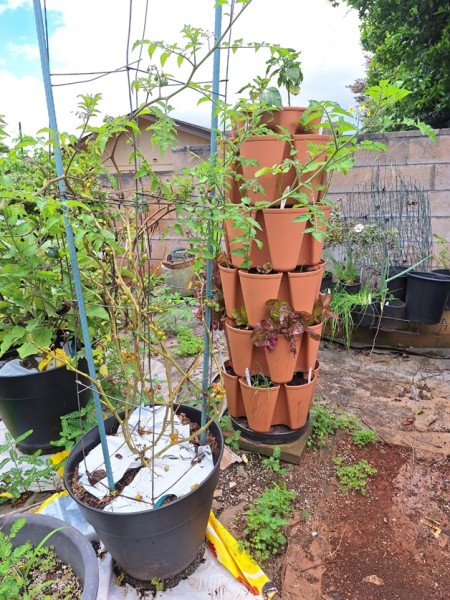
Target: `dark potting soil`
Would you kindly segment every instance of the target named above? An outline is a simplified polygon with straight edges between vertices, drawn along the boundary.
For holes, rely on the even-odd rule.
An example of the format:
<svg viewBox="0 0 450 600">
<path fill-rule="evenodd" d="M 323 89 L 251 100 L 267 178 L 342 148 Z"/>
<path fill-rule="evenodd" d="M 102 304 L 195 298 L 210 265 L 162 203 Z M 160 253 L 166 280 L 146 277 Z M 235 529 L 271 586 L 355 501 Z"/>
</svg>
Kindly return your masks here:
<svg viewBox="0 0 450 600">
<path fill-rule="evenodd" d="M 304 385 L 308 383 L 307 379 L 305 379 L 305 374 L 302 372 L 295 372 L 291 381 L 286 384 L 286 385 L 295 386 Z"/>
<path fill-rule="evenodd" d="M 115 562 L 114 564 L 113 571 L 116 577 L 116 581 L 117 585 L 122 586 L 128 584 L 133 587 L 136 591 L 144 596 L 145 593 L 151 591 L 154 597 L 158 591 L 165 591 L 174 587 L 194 573 L 201 563 L 205 562 L 204 556 L 205 550 L 205 544 L 202 545 L 194 560 L 186 569 L 174 576 L 163 580 L 146 582 L 134 578 L 125 573 Z"/>
<path fill-rule="evenodd" d="M 299 265 L 291 272 L 297 273 L 310 272 L 318 270 L 318 266 L 316 265 Z"/>
</svg>

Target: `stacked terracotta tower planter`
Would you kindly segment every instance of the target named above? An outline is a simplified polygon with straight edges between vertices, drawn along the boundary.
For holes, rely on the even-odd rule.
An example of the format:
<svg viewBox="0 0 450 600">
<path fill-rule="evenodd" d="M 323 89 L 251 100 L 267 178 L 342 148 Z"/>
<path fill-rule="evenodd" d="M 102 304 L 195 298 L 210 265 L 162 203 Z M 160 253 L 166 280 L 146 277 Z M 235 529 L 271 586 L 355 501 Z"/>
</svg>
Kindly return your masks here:
<svg viewBox="0 0 450 600">
<path fill-rule="evenodd" d="M 311 313 L 319 294 L 325 263 L 322 258 L 324 238 L 319 239 L 307 230 L 325 231 L 330 214 L 330 206 L 320 203 L 326 181 L 324 172 L 301 174 L 300 180 L 311 183 L 299 191 L 306 193 L 304 206 L 294 204 L 299 201 L 289 197 L 283 209 L 277 201 L 287 187 L 296 188 L 299 177 L 294 168 L 282 173 L 257 175 L 262 168 L 280 164 L 287 157 L 294 157 L 302 165 L 312 160 L 325 161 L 323 146 L 330 139 L 326 135 L 302 133 L 297 119 L 292 117 L 293 108 L 288 108 L 291 118 L 290 140 L 274 135 L 255 136 L 247 139 L 239 146 L 239 154 L 253 166 L 240 167 L 235 179 L 257 180 L 264 192 L 257 187 L 240 192 L 238 184 L 232 184 L 229 197 L 235 203 L 240 204 L 242 194 L 251 200 L 250 214 L 260 228 L 247 249 L 251 267 L 247 269 L 243 254 L 233 254 L 234 249 L 242 248 L 242 231 L 234 227 L 231 221 L 225 222 L 225 238 L 228 255 L 228 265 L 219 265 L 227 318 L 225 328 L 229 359 L 226 364 L 225 383 L 229 413 L 235 426 L 247 437 L 269 441 L 272 436 L 275 443 L 284 438 L 288 441 L 300 436 L 307 422 L 319 371 L 317 356 L 320 341 L 304 333 L 296 339 L 295 355 L 291 350 L 289 343 L 283 336 L 279 336 L 276 346 L 271 352 L 266 348 L 256 347 L 252 341 L 253 327 L 266 316 L 266 301 L 274 299 L 286 300 L 294 310 Z M 248 384 L 246 369 L 250 375 L 262 375 L 272 382 L 272 387 L 258 387 Z M 236 311 L 241 314 L 244 306 L 248 321 L 248 328 L 238 327 L 234 319 Z M 310 381 L 295 386 L 301 374 Z M 321 324 L 312 327 L 320 337 L 323 328 Z M 259 208 L 263 202 L 274 205 L 269 208 Z M 263 273 L 269 263 L 273 270 Z M 314 216 L 319 212 L 321 218 L 317 220 Z"/>
</svg>

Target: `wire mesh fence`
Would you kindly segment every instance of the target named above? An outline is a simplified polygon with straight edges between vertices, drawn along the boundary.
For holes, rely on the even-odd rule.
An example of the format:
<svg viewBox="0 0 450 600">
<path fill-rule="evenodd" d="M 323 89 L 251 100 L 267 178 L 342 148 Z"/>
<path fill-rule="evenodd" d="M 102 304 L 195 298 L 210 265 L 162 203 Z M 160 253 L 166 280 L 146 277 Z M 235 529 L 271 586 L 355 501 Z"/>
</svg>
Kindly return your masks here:
<svg viewBox="0 0 450 600">
<path fill-rule="evenodd" d="M 432 237 L 429 199 L 425 191 L 419 187 L 413 179 L 407 179 L 402 176 L 398 167 L 388 164 L 379 164 L 375 170 L 370 181 L 343 196 L 330 221 L 329 234 L 326 244 L 326 253 L 342 263 L 352 259 L 363 281 L 372 281 L 380 278 L 382 270 L 397 267 L 407 268 L 421 261 L 420 270 L 426 270 L 431 267 Z"/>
</svg>

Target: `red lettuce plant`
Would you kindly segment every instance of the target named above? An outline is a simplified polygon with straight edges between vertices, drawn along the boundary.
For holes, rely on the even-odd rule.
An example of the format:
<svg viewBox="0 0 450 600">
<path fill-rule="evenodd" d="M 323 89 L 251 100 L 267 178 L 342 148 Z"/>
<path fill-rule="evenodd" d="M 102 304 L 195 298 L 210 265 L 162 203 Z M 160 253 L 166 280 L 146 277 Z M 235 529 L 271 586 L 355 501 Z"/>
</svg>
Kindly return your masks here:
<svg viewBox="0 0 450 600">
<path fill-rule="evenodd" d="M 267 316 L 254 327 L 253 333 L 251 338 L 254 345 L 258 347 L 264 347 L 271 351 L 275 348 L 278 341 L 278 336 L 283 335 L 290 343 L 290 350 L 294 355 L 296 352 L 296 338 L 304 333 L 306 333 L 315 339 L 321 339 L 309 326 L 312 317 L 309 313 L 296 311 L 292 309 L 288 302 L 283 300 L 271 299 L 266 302 L 267 310 Z"/>
<path fill-rule="evenodd" d="M 332 293 L 321 293 L 318 298 L 314 304 L 312 313 L 309 316 L 307 323 L 309 325 L 316 325 L 323 322 L 327 319 L 339 319 L 338 315 L 337 315 L 331 311 Z"/>
</svg>

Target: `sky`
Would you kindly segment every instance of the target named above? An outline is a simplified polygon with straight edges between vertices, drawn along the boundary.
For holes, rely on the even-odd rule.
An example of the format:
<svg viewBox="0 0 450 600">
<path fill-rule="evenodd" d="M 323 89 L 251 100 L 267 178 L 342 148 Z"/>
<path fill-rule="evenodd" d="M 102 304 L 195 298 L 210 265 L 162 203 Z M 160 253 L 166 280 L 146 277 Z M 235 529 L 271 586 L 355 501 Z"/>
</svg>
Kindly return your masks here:
<svg viewBox="0 0 450 600">
<path fill-rule="evenodd" d="M 119 115 L 128 113 L 135 104 L 130 104 L 126 73 L 115 73 L 87 82 L 92 76 L 85 73 L 113 71 L 130 62 L 138 59 L 138 50 L 132 51 L 133 42 L 143 37 L 152 40 L 179 41 L 181 28 L 186 24 L 214 31 L 214 0 L 40 0 L 45 11 L 49 37 L 49 55 L 58 130 L 75 133 L 80 122 L 76 115 L 79 95 L 102 93 L 100 108 L 102 115 Z M 304 78 L 300 94 L 290 104 L 304 106 L 311 100 L 334 100 L 346 108 L 355 103 L 352 92 L 346 87 L 364 74 L 364 55 L 359 43 L 359 25 L 356 13 L 344 6 L 333 8 L 327 0 L 253 0 L 233 28 L 232 39 L 274 43 L 300 51 Z M 0 0 L 0 114 L 5 118 L 10 135 L 17 136 L 20 122 L 23 133 L 33 135 L 41 128 L 49 126 L 32 0 Z M 221 79 L 228 75 L 227 98 L 231 102 L 239 98 L 237 91 L 257 75 L 263 75 L 267 53 L 245 49 L 230 57 L 228 65 L 226 53 L 221 54 Z M 196 97 L 187 95 L 174 102 L 173 117 L 207 127 L 211 124 L 211 108 L 205 103 L 197 106 Z M 212 79 L 212 62 L 205 66 L 202 77 Z M 228 21 L 224 9 L 223 26 Z M 128 37 L 129 22 L 132 30 Z M 226 90 L 222 83 L 221 94 Z"/>
</svg>

